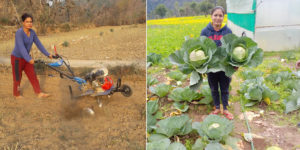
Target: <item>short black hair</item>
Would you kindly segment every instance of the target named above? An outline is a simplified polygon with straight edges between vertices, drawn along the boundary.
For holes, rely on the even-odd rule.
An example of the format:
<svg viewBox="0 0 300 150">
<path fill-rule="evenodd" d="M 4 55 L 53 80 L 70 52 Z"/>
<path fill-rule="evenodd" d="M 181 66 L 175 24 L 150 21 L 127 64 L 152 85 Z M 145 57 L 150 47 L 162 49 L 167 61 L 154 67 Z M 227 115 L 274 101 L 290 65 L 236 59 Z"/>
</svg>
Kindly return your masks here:
<svg viewBox="0 0 300 150">
<path fill-rule="evenodd" d="M 220 9 L 222 11 L 223 15 L 225 15 L 225 11 L 223 7 L 221 6 L 216 6 L 216 7 L 212 9 L 211 14 L 211 15 L 218 9 Z"/>
<path fill-rule="evenodd" d="M 21 17 L 22 21 L 24 22 L 27 18 L 31 18 L 33 22 L 33 18 L 32 15 L 28 14 L 29 13 L 24 13 Z"/>
</svg>

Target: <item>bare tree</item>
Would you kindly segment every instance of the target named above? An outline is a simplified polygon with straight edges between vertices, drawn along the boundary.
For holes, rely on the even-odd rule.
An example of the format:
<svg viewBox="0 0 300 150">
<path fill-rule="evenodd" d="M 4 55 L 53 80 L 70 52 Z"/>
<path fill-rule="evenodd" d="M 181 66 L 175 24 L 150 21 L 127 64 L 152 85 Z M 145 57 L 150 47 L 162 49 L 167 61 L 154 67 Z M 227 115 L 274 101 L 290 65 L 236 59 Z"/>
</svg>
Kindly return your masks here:
<svg viewBox="0 0 300 150">
<path fill-rule="evenodd" d="M 19 26 L 20 24 L 21 26 L 21 21 L 20 23 L 19 16 L 21 15 L 19 15 L 15 6 L 12 0 L 10 0 L 12 8 L 13 8 L 15 15 L 16 20 Z"/>
<path fill-rule="evenodd" d="M 145 23 L 146 19 L 146 11 L 145 13 L 146 1 L 144 0 L 80 0 L 55 0 L 51 1 L 51 7 L 49 1 L 41 0 L 7 0 L 4 2 L 0 2 L 1 5 L 5 5 L 5 3 L 11 7 L 7 8 L 10 12 L 3 10 L 0 17 L 4 18 L 6 17 L 10 19 L 12 15 L 16 20 L 16 24 L 20 25 L 20 14 L 25 13 L 30 13 L 33 15 L 39 34 L 47 31 L 49 27 L 53 28 L 60 27 L 66 24 L 80 25 L 93 23 L 97 26 L 108 25 L 120 25 L 141 23 Z"/>
</svg>

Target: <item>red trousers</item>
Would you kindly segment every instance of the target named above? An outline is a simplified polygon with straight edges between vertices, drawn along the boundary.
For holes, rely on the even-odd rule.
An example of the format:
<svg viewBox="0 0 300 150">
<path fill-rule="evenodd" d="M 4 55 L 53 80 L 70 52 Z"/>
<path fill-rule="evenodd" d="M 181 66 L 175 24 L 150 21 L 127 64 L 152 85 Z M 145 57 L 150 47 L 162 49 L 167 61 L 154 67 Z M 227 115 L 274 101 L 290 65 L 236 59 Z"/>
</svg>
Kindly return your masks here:
<svg viewBox="0 0 300 150">
<path fill-rule="evenodd" d="M 11 56 L 11 60 L 13 76 L 13 95 L 15 96 L 19 96 L 20 94 L 20 86 L 22 75 L 23 69 L 33 87 L 35 93 L 38 94 L 41 92 L 39 82 L 35 73 L 34 66 L 34 65 L 27 62 L 26 61 L 25 59 L 16 57 L 12 55 Z"/>
</svg>

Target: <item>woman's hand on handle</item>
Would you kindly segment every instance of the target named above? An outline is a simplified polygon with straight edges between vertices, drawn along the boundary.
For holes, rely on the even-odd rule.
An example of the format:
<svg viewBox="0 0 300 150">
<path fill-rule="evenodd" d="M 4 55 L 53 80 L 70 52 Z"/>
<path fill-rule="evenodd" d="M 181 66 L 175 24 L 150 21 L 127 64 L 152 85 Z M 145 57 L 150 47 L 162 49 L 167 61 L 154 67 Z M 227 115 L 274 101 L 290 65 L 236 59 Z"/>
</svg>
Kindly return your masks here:
<svg viewBox="0 0 300 150">
<path fill-rule="evenodd" d="M 51 59 L 53 59 L 53 57 L 51 53 L 48 57 Z"/>
<path fill-rule="evenodd" d="M 30 64 L 34 64 L 34 60 L 32 58 L 29 62 Z"/>
</svg>

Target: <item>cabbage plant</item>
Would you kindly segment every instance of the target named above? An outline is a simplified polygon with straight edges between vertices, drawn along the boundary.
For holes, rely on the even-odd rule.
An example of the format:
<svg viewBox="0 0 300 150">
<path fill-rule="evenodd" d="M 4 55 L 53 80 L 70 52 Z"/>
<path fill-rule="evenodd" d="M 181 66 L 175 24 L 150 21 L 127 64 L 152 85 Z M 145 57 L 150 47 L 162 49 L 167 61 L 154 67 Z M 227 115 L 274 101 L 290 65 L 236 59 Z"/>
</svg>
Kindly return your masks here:
<svg viewBox="0 0 300 150">
<path fill-rule="evenodd" d="M 183 57 L 184 62 L 189 65 L 198 72 L 202 74 L 206 72 L 208 68 L 209 64 L 213 57 L 213 55 L 216 51 L 217 49 L 216 45 L 213 40 L 203 36 L 199 37 L 201 38 L 191 39 L 187 40 L 184 44 L 183 43 L 182 50 L 184 50 Z"/>
<path fill-rule="evenodd" d="M 261 77 L 265 74 L 261 71 L 259 70 L 244 70 L 240 75 L 243 80 L 252 79 L 259 78 L 257 77 Z"/>
<path fill-rule="evenodd" d="M 201 98 L 202 96 L 201 94 L 192 90 L 187 87 L 183 88 L 179 87 L 175 89 L 170 93 L 170 95 L 168 97 L 173 100 L 177 102 L 185 101 L 190 102 L 193 100 L 196 100 Z"/>
<path fill-rule="evenodd" d="M 166 96 L 171 88 L 171 86 L 169 85 L 167 85 L 163 83 L 161 84 L 160 84 L 154 87 L 155 86 L 151 86 L 149 89 L 151 92 L 160 97 L 162 97 Z"/>
<path fill-rule="evenodd" d="M 245 105 L 245 106 L 249 107 L 261 102 L 264 100 L 266 104 L 271 105 L 269 104 L 273 101 L 279 100 L 280 96 L 276 91 L 272 90 L 268 87 L 266 85 L 263 81 L 264 81 L 263 77 L 257 77 L 259 78 L 252 79 L 248 79 L 243 82 L 240 87 L 241 87 L 239 93 L 243 95 L 248 101 Z"/>
<path fill-rule="evenodd" d="M 193 39 L 189 39 L 183 43 L 183 45 L 181 49 L 176 51 L 169 56 L 170 62 L 178 66 L 178 68 L 182 73 L 187 74 L 191 74 L 190 81 L 190 88 L 195 89 L 193 90 L 198 89 L 203 79 L 202 74 L 207 73 L 207 72 L 211 66 L 211 65 L 215 60 L 213 62 L 215 52 L 217 51 L 217 47 L 213 40 L 210 39 L 204 36 L 201 36 L 201 37 Z"/>
<path fill-rule="evenodd" d="M 147 131 L 150 132 L 154 129 L 151 127 L 155 126 L 155 125 L 157 121 L 154 115 L 155 115 L 155 114 L 158 110 L 159 106 L 158 104 L 158 100 L 154 100 L 156 101 L 148 101 L 147 104 Z"/>
<path fill-rule="evenodd" d="M 210 115 L 206 117 L 203 122 L 195 122 L 192 124 L 192 128 L 196 130 L 201 137 L 205 137 L 206 138 L 210 141 L 214 142 L 218 142 L 222 140 L 229 135 L 229 133 L 233 131 L 234 126 L 233 122 L 225 118 L 223 118 L 217 115 Z"/>
<path fill-rule="evenodd" d="M 287 71 L 282 71 L 280 72 L 271 74 L 266 77 L 266 80 L 272 82 L 273 85 L 277 85 L 283 82 L 285 82 L 290 79 L 294 78 L 293 74 L 291 72 Z"/>
<path fill-rule="evenodd" d="M 229 121 L 228 119 L 220 117 L 221 116 L 215 115 L 209 115 L 202 121 L 204 122 L 195 122 L 192 124 L 192 128 L 197 131 L 201 138 L 198 138 L 192 147 L 192 150 L 219 150 L 230 149 L 234 150 L 239 149 L 238 143 L 243 142 L 239 139 L 231 136 L 229 134 L 233 131 L 234 125 L 233 121 Z"/>
<path fill-rule="evenodd" d="M 228 76 L 232 76 L 232 75 L 235 71 L 234 67 L 242 67 L 240 66 L 247 67 L 256 67 L 263 62 L 263 51 L 262 49 L 257 47 L 257 43 L 252 40 L 251 38 L 245 37 L 237 37 L 236 35 L 232 34 L 227 34 L 221 39 L 222 45 L 220 50 L 223 52 L 226 52 L 226 56 L 222 59 L 220 64 L 221 66 L 221 70 L 225 71 L 226 75 Z"/>
<path fill-rule="evenodd" d="M 171 140 L 167 138 L 163 138 L 165 139 L 162 139 L 155 141 L 147 143 L 147 150 L 186 150 L 186 148 L 182 143 L 176 142 L 171 143 Z"/>
<path fill-rule="evenodd" d="M 162 60 L 162 56 L 159 54 L 153 53 L 149 53 L 147 56 L 147 67 L 150 67 L 151 65 L 155 65 L 159 64 Z"/>
<path fill-rule="evenodd" d="M 247 37 L 238 37 L 233 34 L 227 34 L 221 39 L 222 45 L 221 47 L 217 47 L 214 41 L 204 36 L 197 38 L 193 39 L 189 39 L 184 42 L 182 48 L 176 51 L 169 56 L 170 62 L 178 66 L 178 69 L 185 74 L 191 74 L 190 79 L 190 88 L 194 90 L 198 89 L 202 83 L 203 79 L 203 74 L 213 72 L 224 71 L 227 77 L 231 77 L 234 72 L 236 71 L 235 67 L 255 67 L 262 63 L 263 59 L 263 53 L 262 49 L 258 48 L 256 43 L 251 39 Z"/>
<path fill-rule="evenodd" d="M 149 87 L 158 83 L 158 80 L 150 75 L 147 75 L 147 82 L 146 80 L 147 84 L 148 89 Z"/>
<path fill-rule="evenodd" d="M 174 102 L 173 104 L 174 108 L 182 112 L 186 112 L 189 108 L 189 105 L 185 102 L 181 104 L 180 102 Z"/>
<path fill-rule="evenodd" d="M 285 98 L 283 103 L 285 104 L 285 113 L 289 113 L 296 110 L 300 109 L 300 90 L 293 90 L 290 96 L 289 95 L 286 99 Z"/>
<path fill-rule="evenodd" d="M 165 119 L 161 120 L 160 121 L 156 123 L 156 127 L 155 129 L 156 133 L 164 135 L 168 137 L 171 137 L 175 135 L 185 135 L 191 132 L 192 130 L 192 120 L 186 115 L 180 115 L 182 116 L 177 116 L 169 117 Z"/>
<path fill-rule="evenodd" d="M 175 80 L 178 81 L 182 81 L 186 79 L 187 77 L 188 76 L 178 71 L 172 71 L 167 74 L 170 78 Z"/>
</svg>

